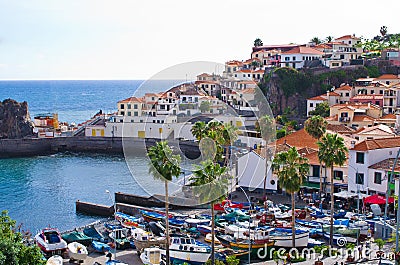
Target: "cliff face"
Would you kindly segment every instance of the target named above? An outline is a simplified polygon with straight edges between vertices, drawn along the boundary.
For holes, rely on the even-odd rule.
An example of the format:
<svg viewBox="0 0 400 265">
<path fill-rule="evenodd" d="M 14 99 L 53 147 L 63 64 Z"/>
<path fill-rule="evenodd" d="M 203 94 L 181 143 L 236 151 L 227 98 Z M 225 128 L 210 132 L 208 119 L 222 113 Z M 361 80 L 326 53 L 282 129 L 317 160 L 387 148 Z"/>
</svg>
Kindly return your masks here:
<svg viewBox="0 0 400 265">
<path fill-rule="evenodd" d="M 368 76 L 368 70 L 362 66 L 361 67 L 351 68 L 345 70 L 341 69 L 320 69 L 314 70 L 306 69 L 297 71 L 289 68 L 278 68 L 272 72 L 260 83 L 260 87 L 266 96 L 274 115 L 281 115 L 288 110 L 292 119 L 300 120 L 306 118 L 307 98 L 313 97 L 325 93 L 334 86 L 337 87 L 344 83 L 352 84 L 357 78 Z"/>
<path fill-rule="evenodd" d="M 7 99 L 0 103 L 0 139 L 14 139 L 21 138 L 33 135 L 32 128 L 33 130 L 33 125 L 30 119 L 28 109 L 28 105 L 25 101 L 21 103 L 11 99 Z"/>
</svg>

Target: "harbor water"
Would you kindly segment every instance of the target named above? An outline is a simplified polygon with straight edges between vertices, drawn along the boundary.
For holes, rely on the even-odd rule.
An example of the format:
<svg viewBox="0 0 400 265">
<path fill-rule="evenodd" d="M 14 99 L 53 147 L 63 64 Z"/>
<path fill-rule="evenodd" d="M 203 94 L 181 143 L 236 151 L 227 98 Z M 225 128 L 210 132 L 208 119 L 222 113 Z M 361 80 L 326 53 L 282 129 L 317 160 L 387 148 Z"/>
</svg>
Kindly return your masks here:
<svg viewBox="0 0 400 265">
<path fill-rule="evenodd" d="M 75 214 L 75 200 L 80 200 L 109 205 L 113 204 L 105 190 L 112 192 L 120 191 L 141 195 L 148 195 L 136 182 L 134 176 L 149 177 L 148 185 L 155 185 L 149 173 L 147 160 L 144 154 L 136 156 L 130 163 L 136 164 L 134 172 L 130 173 L 123 156 L 92 154 L 55 154 L 57 155 L 23 158 L 0 159 L 0 210 L 8 210 L 12 218 L 23 224 L 22 229 L 34 232 L 49 225 L 57 227 L 61 230 L 66 230 L 98 220 L 98 217 Z M 59 112 L 59 120 L 63 121 L 80 123 L 88 119 L 101 109 L 105 112 L 115 112 L 117 101 L 132 96 L 142 81 L 0 81 L 0 101 L 10 98 L 20 101 L 27 101 L 31 115 L 46 112 Z M 160 81 L 153 86 L 146 89 L 150 92 L 162 91 L 174 84 L 169 81 Z"/>
</svg>

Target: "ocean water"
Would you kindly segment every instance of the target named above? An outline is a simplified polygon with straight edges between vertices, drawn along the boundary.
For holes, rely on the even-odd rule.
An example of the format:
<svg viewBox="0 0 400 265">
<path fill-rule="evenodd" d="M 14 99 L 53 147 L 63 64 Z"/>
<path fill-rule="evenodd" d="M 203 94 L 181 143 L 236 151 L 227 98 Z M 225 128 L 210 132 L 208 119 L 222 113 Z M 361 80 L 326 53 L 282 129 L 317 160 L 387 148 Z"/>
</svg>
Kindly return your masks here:
<svg viewBox="0 0 400 265">
<path fill-rule="evenodd" d="M 111 201 L 105 190 L 113 192 L 119 191 L 142 195 L 147 194 L 136 182 L 134 176 L 151 179 L 148 172 L 147 161 L 145 154 L 139 154 L 133 160 L 134 172 L 130 172 L 123 156 L 87 154 L 56 154 L 56 155 L 25 158 L 0 159 L 0 210 L 8 210 L 12 218 L 23 224 L 22 228 L 34 232 L 49 225 L 57 227 L 61 230 L 68 230 L 78 226 L 85 225 L 100 218 L 90 216 L 75 214 L 75 201 L 79 200 L 111 205 Z M 88 119 L 101 109 L 106 112 L 116 111 L 116 101 L 132 96 L 143 82 L 135 81 L 0 81 L 0 101 L 10 98 L 20 101 L 27 101 L 31 115 L 49 112 L 58 112 L 60 121 L 74 122 L 79 123 Z M 147 83 L 139 89 L 138 95 L 148 91 L 155 92 L 162 91 L 177 83 L 177 81 L 157 81 Z M 148 185 L 154 185 L 154 181 L 147 181 Z"/>
</svg>

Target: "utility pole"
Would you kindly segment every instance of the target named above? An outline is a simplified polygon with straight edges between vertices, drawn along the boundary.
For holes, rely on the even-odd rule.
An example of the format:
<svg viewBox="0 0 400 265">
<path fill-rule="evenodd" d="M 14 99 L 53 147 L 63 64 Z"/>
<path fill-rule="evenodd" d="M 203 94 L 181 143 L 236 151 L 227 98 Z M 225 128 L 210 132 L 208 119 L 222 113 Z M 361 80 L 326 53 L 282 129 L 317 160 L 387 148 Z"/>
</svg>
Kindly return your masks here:
<svg viewBox="0 0 400 265">
<path fill-rule="evenodd" d="M 397 163 L 398 158 L 400 155 L 400 147 L 395 158 L 394 162 L 390 176 L 388 176 L 387 183 L 386 200 L 384 216 L 384 224 L 383 228 L 384 230 L 382 234 L 386 236 L 387 224 L 388 205 L 389 201 L 390 191 L 390 185 L 391 179 L 394 179 L 394 173 L 395 167 Z M 396 250 L 398 246 L 398 231 L 396 231 Z M 398 226 L 398 221 L 396 226 L 397 228 Z M 399 209 L 398 210 L 399 212 Z M 397 218 L 398 220 L 398 217 Z"/>
</svg>

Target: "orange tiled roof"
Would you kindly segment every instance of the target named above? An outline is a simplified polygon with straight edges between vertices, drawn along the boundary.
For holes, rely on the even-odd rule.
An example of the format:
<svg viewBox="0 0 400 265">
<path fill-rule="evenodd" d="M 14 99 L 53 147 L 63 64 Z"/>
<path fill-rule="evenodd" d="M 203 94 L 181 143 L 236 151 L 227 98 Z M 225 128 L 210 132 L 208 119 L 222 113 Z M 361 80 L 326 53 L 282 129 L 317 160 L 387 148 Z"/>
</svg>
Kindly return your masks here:
<svg viewBox="0 0 400 265">
<path fill-rule="evenodd" d="M 376 78 L 375 79 L 375 80 L 390 79 L 398 79 L 400 78 L 396 75 L 392 74 L 384 74 Z"/>
<path fill-rule="evenodd" d="M 319 95 L 321 96 L 317 96 L 307 99 L 308 100 L 319 100 L 326 101 L 327 99 L 328 98 L 324 98 L 323 95 Z"/>
<path fill-rule="evenodd" d="M 350 102 L 349 103 L 341 104 L 336 104 L 331 107 L 335 107 L 337 108 L 346 107 L 351 107 L 359 109 L 368 108 L 368 105 L 371 108 L 377 109 L 381 109 L 382 108 L 377 105 L 373 104 L 362 103 Z"/>
<path fill-rule="evenodd" d="M 353 122 L 367 122 L 374 121 L 375 119 L 368 115 L 354 115 L 353 120 Z"/>
<path fill-rule="evenodd" d="M 143 102 L 143 100 L 144 99 L 135 97 L 131 97 L 120 101 L 118 101 L 118 103 L 122 103 L 137 102 Z"/>
<path fill-rule="evenodd" d="M 359 39 L 359 38 L 352 35 L 344 35 L 344 36 L 337 38 L 334 40 L 338 40 L 353 39 Z"/>
<path fill-rule="evenodd" d="M 389 148 L 400 147 L 400 137 L 391 137 L 393 138 L 389 138 L 375 139 L 362 141 L 362 142 L 355 145 L 351 150 L 360 151 L 364 151 L 380 149 Z"/>
<path fill-rule="evenodd" d="M 311 54 L 322 55 L 325 53 L 311 47 L 299 46 L 298 46 L 286 52 L 281 53 L 284 54 Z"/>
<path fill-rule="evenodd" d="M 391 113 L 392 114 L 387 114 L 381 117 L 379 120 L 387 120 L 389 119 L 396 120 L 396 115 Z"/>
<path fill-rule="evenodd" d="M 255 93 L 255 89 L 253 88 L 248 88 L 243 90 L 242 89 L 241 94 L 254 94 Z"/>
<path fill-rule="evenodd" d="M 279 144 L 283 144 L 285 143 L 293 147 L 294 146 L 298 149 L 306 147 L 314 149 L 318 149 L 317 140 L 313 138 L 306 132 L 304 128 L 302 129 L 284 137 L 277 140 L 276 142 L 277 146 Z"/>
<path fill-rule="evenodd" d="M 338 90 L 340 91 L 343 90 L 349 91 L 350 90 L 351 92 L 352 88 L 352 87 L 347 84 L 345 85 L 335 89 L 335 91 Z"/>
</svg>

